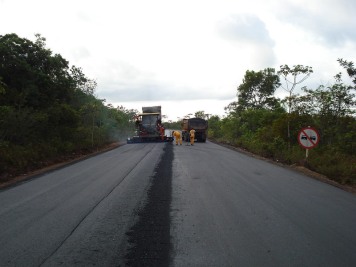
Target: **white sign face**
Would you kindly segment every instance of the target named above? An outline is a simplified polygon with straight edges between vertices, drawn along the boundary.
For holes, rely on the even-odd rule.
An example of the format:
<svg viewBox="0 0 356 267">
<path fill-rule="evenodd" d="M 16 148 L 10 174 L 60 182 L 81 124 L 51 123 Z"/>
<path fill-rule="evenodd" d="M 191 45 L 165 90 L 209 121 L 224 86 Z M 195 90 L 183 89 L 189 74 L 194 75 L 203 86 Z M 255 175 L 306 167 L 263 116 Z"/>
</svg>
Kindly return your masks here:
<svg viewBox="0 0 356 267">
<path fill-rule="evenodd" d="M 298 141 L 303 148 L 309 149 L 315 147 L 318 143 L 320 139 L 318 132 L 314 129 L 310 127 L 306 128 L 304 128 L 299 132 L 298 137 Z"/>
</svg>

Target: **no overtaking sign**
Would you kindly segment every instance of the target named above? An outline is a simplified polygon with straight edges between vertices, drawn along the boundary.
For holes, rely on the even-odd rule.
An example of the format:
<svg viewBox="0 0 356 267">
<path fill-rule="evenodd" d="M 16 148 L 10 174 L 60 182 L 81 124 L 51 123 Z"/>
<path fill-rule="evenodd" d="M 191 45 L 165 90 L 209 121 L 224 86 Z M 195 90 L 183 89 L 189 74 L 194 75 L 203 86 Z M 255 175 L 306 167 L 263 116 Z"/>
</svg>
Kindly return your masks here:
<svg viewBox="0 0 356 267">
<path fill-rule="evenodd" d="M 299 132 L 298 137 L 298 141 L 302 147 L 303 147 L 306 149 L 310 149 L 316 146 L 318 143 L 320 139 L 318 132 L 313 128 L 309 127 L 305 128 L 304 128 Z"/>
</svg>

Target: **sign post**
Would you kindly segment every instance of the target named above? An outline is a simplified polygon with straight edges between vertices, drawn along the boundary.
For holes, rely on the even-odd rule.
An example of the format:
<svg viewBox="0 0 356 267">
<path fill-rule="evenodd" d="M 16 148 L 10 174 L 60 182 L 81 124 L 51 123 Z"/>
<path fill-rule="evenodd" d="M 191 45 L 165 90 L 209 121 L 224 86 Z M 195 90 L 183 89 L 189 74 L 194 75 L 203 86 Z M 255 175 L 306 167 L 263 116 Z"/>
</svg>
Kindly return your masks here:
<svg viewBox="0 0 356 267">
<path fill-rule="evenodd" d="M 308 154 L 309 149 L 314 148 L 318 143 L 320 139 L 318 132 L 313 128 L 311 127 L 308 127 L 301 129 L 298 134 L 298 141 L 301 146 L 306 149 L 306 158 L 308 158 Z"/>
</svg>

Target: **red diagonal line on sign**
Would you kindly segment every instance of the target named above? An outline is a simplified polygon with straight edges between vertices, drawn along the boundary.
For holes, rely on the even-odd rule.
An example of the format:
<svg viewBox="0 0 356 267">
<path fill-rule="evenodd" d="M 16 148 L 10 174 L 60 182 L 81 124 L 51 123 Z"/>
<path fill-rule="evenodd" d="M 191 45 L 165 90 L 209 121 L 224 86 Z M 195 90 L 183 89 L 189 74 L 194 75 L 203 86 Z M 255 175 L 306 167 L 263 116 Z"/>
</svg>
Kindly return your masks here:
<svg viewBox="0 0 356 267">
<path fill-rule="evenodd" d="M 306 133 L 303 129 L 302 132 L 307 138 L 315 147 L 316 143 L 314 143 L 311 139 Z"/>
</svg>

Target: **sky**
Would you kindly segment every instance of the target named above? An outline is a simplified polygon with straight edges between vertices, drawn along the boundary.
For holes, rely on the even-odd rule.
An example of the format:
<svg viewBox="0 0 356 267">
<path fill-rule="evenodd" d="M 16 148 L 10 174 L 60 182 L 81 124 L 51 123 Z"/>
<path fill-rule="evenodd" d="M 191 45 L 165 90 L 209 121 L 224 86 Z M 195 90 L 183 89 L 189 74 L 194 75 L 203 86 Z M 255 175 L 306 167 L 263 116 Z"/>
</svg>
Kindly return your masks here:
<svg viewBox="0 0 356 267">
<path fill-rule="evenodd" d="M 40 33 L 46 40 L 46 47 L 55 54 L 59 54 L 73 65 L 82 68 L 84 74 L 97 82 L 96 96 L 101 99 L 106 99 L 106 103 L 140 111 L 143 106 L 162 106 L 162 112 L 166 119 L 175 121 L 198 111 L 203 111 L 207 114 L 225 116 L 224 107 L 236 100 L 237 88 L 243 81 L 243 77 L 247 70 L 259 71 L 269 67 L 278 70 L 280 66 L 286 64 L 291 67 L 298 64 L 312 67 L 314 72 L 302 85 L 314 89 L 321 85 L 329 85 L 333 83 L 335 74 L 342 72 L 347 76 L 336 60 L 340 58 L 356 62 L 356 1 L 352 0 L 184 0 L 177 1 L 159 0 L 0 0 L 0 35 L 15 33 L 20 37 L 35 41 L 35 34 Z M 284 98 L 288 93 L 279 87 L 276 92 L 276 97 Z M 301 93 L 300 88 L 296 88 L 296 93 Z"/>
</svg>

